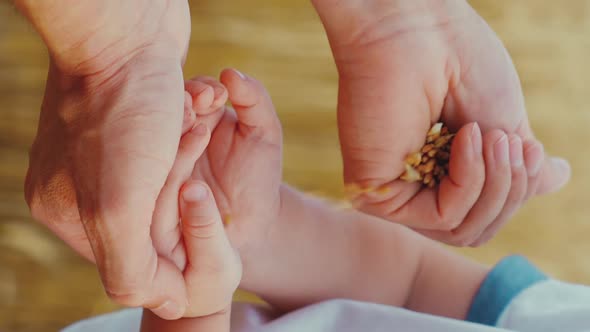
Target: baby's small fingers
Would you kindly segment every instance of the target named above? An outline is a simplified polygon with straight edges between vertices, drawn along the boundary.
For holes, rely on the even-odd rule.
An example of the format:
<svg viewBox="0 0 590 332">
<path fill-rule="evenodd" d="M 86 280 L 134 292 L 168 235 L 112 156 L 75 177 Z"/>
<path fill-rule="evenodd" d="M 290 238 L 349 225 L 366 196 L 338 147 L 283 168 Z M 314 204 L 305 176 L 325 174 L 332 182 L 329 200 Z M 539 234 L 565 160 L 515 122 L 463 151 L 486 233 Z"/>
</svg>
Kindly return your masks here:
<svg viewBox="0 0 590 332">
<path fill-rule="evenodd" d="M 511 183 L 511 174 L 508 137 L 505 133 L 499 130 L 494 130 L 486 134 L 483 140 L 484 150 L 484 156 L 486 168 L 485 181 L 481 194 L 461 225 L 455 229 L 449 232 L 445 242 L 451 245 L 462 247 L 470 245 L 478 239 L 485 230 L 496 218 L 501 212 L 510 191 Z"/>
<path fill-rule="evenodd" d="M 212 77 L 200 76 L 185 81 L 185 90 L 192 96 L 193 102 L 193 111 L 198 115 L 207 115 L 217 111 L 227 102 L 228 95 L 227 90 L 221 83 Z"/>
<path fill-rule="evenodd" d="M 214 90 L 212 86 L 202 81 L 198 78 L 194 78 L 185 82 L 185 91 L 191 98 L 190 102 L 191 108 L 194 112 L 200 114 L 204 113 L 209 112 L 215 98 L 215 94 Z"/>
<path fill-rule="evenodd" d="M 186 134 L 186 133 L 194 127 L 196 121 L 196 117 L 194 112 L 192 108 L 193 104 L 192 98 L 190 94 L 186 91 L 185 92 L 184 112 L 182 130 L 182 135 Z"/>
<path fill-rule="evenodd" d="M 516 135 L 511 135 L 509 140 L 510 144 L 510 159 L 512 174 L 511 189 L 502 211 L 488 228 L 480 236 L 478 240 L 470 245 L 476 247 L 486 243 L 495 236 L 497 232 L 501 229 L 508 220 L 513 216 L 523 203 L 527 190 L 528 176 L 524 164 L 522 139 Z"/>
<path fill-rule="evenodd" d="M 151 228 L 151 233 L 155 248 L 163 256 L 174 261 L 178 267 L 184 266 L 185 262 L 175 258 L 181 257 L 173 254 L 173 252 L 180 238 L 178 207 L 178 193 L 183 183 L 190 178 L 196 162 L 206 148 L 210 138 L 210 132 L 206 126 L 202 125 L 198 125 L 181 138 L 177 156 L 166 182 L 159 195 L 153 217 Z"/>
<path fill-rule="evenodd" d="M 169 179 L 179 187 L 189 177 L 193 170 L 196 162 L 203 153 L 208 145 L 209 141 L 211 137 L 211 133 L 207 126 L 200 124 L 183 136 L 180 142 L 175 162 L 169 174 Z"/>
<path fill-rule="evenodd" d="M 479 126 L 475 123 L 463 127 L 458 133 L 452 145 L 449 169 L 449 176 L 442 181 L 438 190 L 430 189 L 425 189 L 421 191 L 406 204 L 387 215 L 387 219 L 418 229 L 449 231 L 459 226 L 480 196 L 485 177 L 485 167 L 482 152 L 482 135 Z"/>
<path fill-rule="evenodd" d="M 271 99 L 268 93 L 262 84 L 256 80 L 243 74 L 236 70 L 232 69 L 226 69 L 221 74 L 220 81 L 227 87 L 229 95 L 229 99 L 236 112 L 238 120 L 241 126 L 248 130 L 261 135 L 268 135 L 273 140 L 281 140 L 281 127 Z"/>
</svg>

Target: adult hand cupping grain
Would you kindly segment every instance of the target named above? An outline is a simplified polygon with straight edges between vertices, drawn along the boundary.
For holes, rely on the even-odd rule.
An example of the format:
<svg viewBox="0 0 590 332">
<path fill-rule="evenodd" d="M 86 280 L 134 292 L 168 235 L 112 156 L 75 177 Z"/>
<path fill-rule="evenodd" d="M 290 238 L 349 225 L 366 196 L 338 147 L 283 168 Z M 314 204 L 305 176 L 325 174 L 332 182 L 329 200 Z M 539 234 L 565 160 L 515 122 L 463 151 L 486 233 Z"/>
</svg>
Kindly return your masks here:
<svg viewBox="0 0 590 332">
<path fill-rule="evenodd" d="M 314 4 L 325 26 L 339 72 L 338 122 L 344 165 L 344 179 L 356 207 L 365 212 L 410 226 L 435 239 L 455 245 L 478 245 L 488 241 L 519 207 L 532 196 L 555 191 L 566 183 L 571 173 L 567 161 L 546 156 L 542 145 L 535 137 L 529 125 L 518 75 L 505 48 L 491 29 L 464 0 L 424 0 L 414 1 L 392 0 L 358 1 L 314 0 Z M 473 131 L 473 141 L 464 143 L 479 146 L 479 154 L 493 154 L 480 147 L 497 143 L 497 151 L 510 153 L 512 166 L 511 174 L 503 174 L 500 182 L 489 157 L 476 161 L 464 158 L 453 167 L 452 159 L 449 180 L 437 189 L 424 189 L 419 185 L 398 180 L 404 171 L 404 160 L 409 153 L 420 149 L 432 124 L 442 120 L 455 132 L 468 124 Z"/>
</svg>

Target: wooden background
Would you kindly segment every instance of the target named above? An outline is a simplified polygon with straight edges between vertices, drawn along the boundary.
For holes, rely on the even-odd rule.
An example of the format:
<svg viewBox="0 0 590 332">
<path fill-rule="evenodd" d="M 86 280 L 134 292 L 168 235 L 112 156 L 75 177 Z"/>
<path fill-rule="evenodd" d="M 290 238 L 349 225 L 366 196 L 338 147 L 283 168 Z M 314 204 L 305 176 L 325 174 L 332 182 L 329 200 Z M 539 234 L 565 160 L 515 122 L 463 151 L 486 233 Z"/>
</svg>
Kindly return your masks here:
<svg viewBox="0 0 590 332">
<path fill-rule="evenodd" d="M 489 246 L 475 250 L 462 250 L 465 254 L 490 264 L 509 253 L 523 253 L 553 275 L 570 281 L 590 283 L 590 221 L 590 207 L 587 190 L 590 185 L 590 135 L 590 114 L 587 108 L 590 47 L 590 0 L 478 0 L 471 2 L 498 32 L 512 54 L 522 78 L 532 124 L 550 152 L 569 158 L 573 165 L 574 178 L 565 190 L 557 194 L 533 200 Z M 191 49 L 185 75 L 204 74 L 215 75 L 225 66 L 235 66 L 260 79 L 269 87 L 285 128 L 285 179 L 305 190 L 337 198 L 341 197 L 341 165 L 335 125 L 336 73 L 322 28 L 308 1 L 260 0 L 237 1 L 225 0 L 192 0 L 193 30 Z M 43 228 L 31 221 L 22 193 L 23 179 L 27 165 L 27 150 L 35 132 L 47 64 L 45 50 L 39 39 L 6 1 L 0 1 L 0 331 L 55 331 L 73 321 L 116 309 L 104 295 L 95 268 L 77 257 Z"/>
</svg>

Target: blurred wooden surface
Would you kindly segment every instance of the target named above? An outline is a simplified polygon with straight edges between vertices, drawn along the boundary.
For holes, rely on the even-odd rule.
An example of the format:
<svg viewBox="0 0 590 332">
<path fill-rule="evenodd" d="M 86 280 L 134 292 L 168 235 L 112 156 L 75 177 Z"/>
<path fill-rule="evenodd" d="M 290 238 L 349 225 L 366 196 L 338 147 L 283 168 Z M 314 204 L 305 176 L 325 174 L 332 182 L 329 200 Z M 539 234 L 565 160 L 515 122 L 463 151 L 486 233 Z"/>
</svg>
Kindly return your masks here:
<svg viewBox="0 0 590 332">
<path fill-rule="evenodd" d="M 482 249 L 462 251 L 468 255 L 490 264 L 506 254 L 516 252 L 525 254 L 547 271 L 560 278 L 590 284 L 590 220 L 590 207 L 587 188 L 590 182 L 590 147 L 590 113 L 588 109 L 590 66 L 590 1 L 516 0 L 506 1 L 478 0 L 471 2 L 499 33 L 512 54 L 522 78 L 532 124 L 550 152 L 566 157 L 573 163 L 574 176 L 571 184 L 559 194 L 536 199 L 520 212 L 495 241 Z M 307 1 L 249 0 L 240 2 L 228 0 L 192 0 L 193 32 L 191 49 L 185 75 L 203 74 L 216 75 L 223 67 L 234 66 L 262 80 L 269 88 L 285 128 L 285 179 L 306 190 L 339 198 L 341 194 L 340 161 L 335 123 L 336 74 L 327 42 L 318 19 Z M 104 295 L 94 267 L 80 259 L 43 228 L 31 221 L 22 193 L 23 180 L 27 165 L 27 149 L 34 135 L 46 71 L 46 53 L 39 39 L 27 25 L 4 0 L 0 5 L 0 331 L 55 331 L 73 321 L 115 309 Z"/>
</svg>

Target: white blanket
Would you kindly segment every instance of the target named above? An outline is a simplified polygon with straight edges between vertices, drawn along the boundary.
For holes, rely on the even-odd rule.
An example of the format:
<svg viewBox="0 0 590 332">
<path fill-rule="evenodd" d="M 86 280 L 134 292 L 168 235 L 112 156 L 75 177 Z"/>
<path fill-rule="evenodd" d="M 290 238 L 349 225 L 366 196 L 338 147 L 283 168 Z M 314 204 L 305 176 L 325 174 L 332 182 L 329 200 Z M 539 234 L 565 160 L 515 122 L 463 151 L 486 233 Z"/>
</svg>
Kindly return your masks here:
<svg viewBox="0 0 590 332">
<path fill-rule="evenodd" d="M 506 331 L 539 332 L 583 332 L 590 331 L 590 289 L 584 286 L 572 285 L 552 280 L 548 280 L 535 284 L 518 295 L 503 312 L 496 327 L 437 317 L 388 306 L 344 300 L 333 300 L 309 306 L 280 317 L 272 317 L 268 311 L 261 307 L 243 303 L 235 303 L 232 310 L 232 332 L 365 332 L 423 332 L 427 331 L 446 332 L 495 332 Z M 129 309 L 89 319 L 75 324 L 63 330 L 63 332 L 97 332 L 101 331 L 122 332 L 130 332 L 139 331 L 141 316 L 141 309 Z"/>
</svg>

